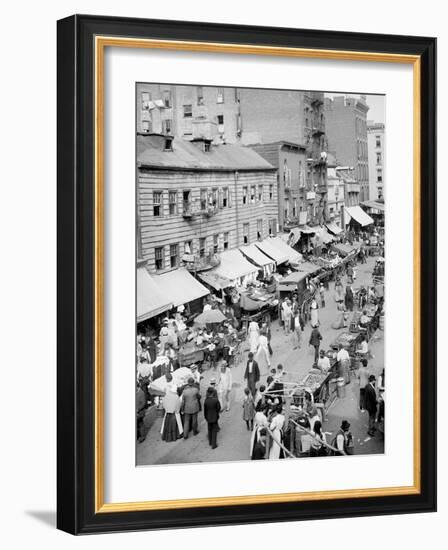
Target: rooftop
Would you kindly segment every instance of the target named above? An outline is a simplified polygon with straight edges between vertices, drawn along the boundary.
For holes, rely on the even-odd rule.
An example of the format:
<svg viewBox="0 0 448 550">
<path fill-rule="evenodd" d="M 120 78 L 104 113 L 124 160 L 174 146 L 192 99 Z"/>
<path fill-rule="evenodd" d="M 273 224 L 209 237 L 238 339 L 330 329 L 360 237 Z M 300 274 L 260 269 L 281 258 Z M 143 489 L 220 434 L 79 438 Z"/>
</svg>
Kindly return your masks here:
<svg viewBox="0 0 448 550">
<path fill-rule="evenodd" d="M 158 134 L 137 134 L 137 164 L 139 168 L 179 169 L 208 171 L 263 170 L 274 170 L 273 166 L 254 151 L 249 148 L 233 144 L 221 144 L 217 145 L 211 144 L 209 150 L 205 151 L 195 143 L 176 138 L 172 139 L 169 149 L 165 149 L 165 143 L 166 137 Z"/>
</svg>

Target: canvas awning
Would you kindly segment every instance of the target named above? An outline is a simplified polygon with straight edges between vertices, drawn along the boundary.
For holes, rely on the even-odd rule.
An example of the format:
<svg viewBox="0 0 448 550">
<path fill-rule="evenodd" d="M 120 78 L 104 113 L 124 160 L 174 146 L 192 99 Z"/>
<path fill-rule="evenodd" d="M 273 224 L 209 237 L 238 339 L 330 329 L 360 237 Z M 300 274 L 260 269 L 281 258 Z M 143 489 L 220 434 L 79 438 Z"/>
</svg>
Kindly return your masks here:
<svg viewBox="0 0 448 550">
<path fill-rule="evenodd" d="M 291 229 L 289 236 L 289 242 L 290 246 L 294 246 L 300 239 L 302 235 L 303 234 L 307 234 L 311 235 L 316 233 L 316 229 L 315 228 L 311 228 L 307 226 L 302 226 L 304 227 L 296 227 Z"/>
<path fill-rule="evenodd" d="M 280 280 L 279 279 L 279 284 L 292 285 L 296 284 L 308 276 L 308 273 L 300 271 L 294 271 Z"/>
<path fill-rule="evenodd" d="M 338 235 L 342 233 L 343 231 L 337 224 L 333 222 L 330 222 L 326 224 L 327 229 L 332 233 L 335 235 Z"/>
<path fill-rule="evenodd" d="M 286 254 L 290 263 L 295 264 L 299 263 L 303 260 L 303 256 L 297 251 L 286 243 L 281 237 L 277 236 L 278 237 L 271 238 L 272 243 L 282 252 Z"/>
<path fill-rule="evenodd" d="M 374 220 L 359 206 L 355 206 L 351 207 L 346 207 L 345 212 L 349 214 L 349 216 L 359 223 L 363 227 L 374 223 Z"/>
<path fill-rule="evenodd" d="M 275 262 L 269 257 L 264 254 L 260 249 L 255 246 L 255 244 L 251 244 L 249 245 L 240 247 L 239 249 L 243 254 L 245 256 L 257 265 L 263 267 L 270 265 L 274 265 Z"/>
<path fill-rule="evenodd" d="M 382 212 L 385 212 L 385 204 L 372 200 L 368 200 L 370 201 L 365 201 L 361 203 L 364 207 L 368 208 Z"/>
<path fill-rule="evenodd" d="M 168 297 L 172 302 L 174 307 L 188 303 L 205 296 L 209 294 L 209 290 L 205 287 L 197 280 L 184 268 L 181 268 L 159 275 L 154 276 L 157 286 L 162 290 L 164 296 Z"/>
<path fill-rule="evenodd" d="M 321 269 L 321 266 L 308 262 L 304 261 L 306 262 L 302 262 L 295 268 L 299 271 L 297 272 L 302 272 L 306 275 L 312 274 Z"/>
<path fill-rule="evenodd" d="M 333 241 L 334 239 L 328 232 L 325 228 L 321 227 L 317 228 L 316 229 L 316 233 L 314 238 L 315 246 L 322 246 L 323 244 L 327 244 Z"/>
<path fill-rule="evenodd" d="M 286 254 L 284 250 L 278 248 L 275 243 L 274 238 L 267 238 L 262 241 L 255 243 L 256 247 L 259 249 L 265 254 L 271 258 L 278 264 L 284 263 L 288 261 L 288 254 Z"/>
<path fill-rule="evenodd" d="M 351 245 L 339 243 L 337 243 L 332 245 L 332 248 L 340 255 L 344 257 L 347 256 L 357 249 L 355 247 Z"/>
<path fill-rule="evenodd" d="M 140 322 L 160 314 L 172 308 L 173 304 L 172 300 L 168 298 L 169 294 L 165 294 L 148 272 L 145 267 L 137 267 L 137 321 Z"/>
<path fill-rule="evenodd" d="M 239 279 L 246 276 L 256 276 L 258 269 L 246 259 L 238 249 L 224 251 L 220 255 L 220 264 L 211 270 L 198 273 L 198 276 L 205 282 L 214 288 L 220 290 L 231 286 Z"/>
</svg>

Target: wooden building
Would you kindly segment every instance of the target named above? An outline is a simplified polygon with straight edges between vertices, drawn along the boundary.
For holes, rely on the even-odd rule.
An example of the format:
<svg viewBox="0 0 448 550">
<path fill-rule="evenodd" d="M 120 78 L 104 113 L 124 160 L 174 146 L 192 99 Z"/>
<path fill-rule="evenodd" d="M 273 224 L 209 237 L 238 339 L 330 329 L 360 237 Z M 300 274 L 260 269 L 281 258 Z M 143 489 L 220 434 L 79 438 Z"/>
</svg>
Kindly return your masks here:
<svg viewBox="0 0 448 550">
<path fill-rule="evenodd" d="M 276 235 L 278 220 L 277 177 L 275 168 L 251 149 L 233 144 L 214 145 L 210 139 L 196 139 L 190 141 L 159 134 L 138 134 L 137 139 L 137 194 L 138 256 L 145 260 L 149 273 L 160 274 L 183 267 L 194 273 L 214 267 L 220 262 L 219 253 L 245 245 Z"/>
</svg>

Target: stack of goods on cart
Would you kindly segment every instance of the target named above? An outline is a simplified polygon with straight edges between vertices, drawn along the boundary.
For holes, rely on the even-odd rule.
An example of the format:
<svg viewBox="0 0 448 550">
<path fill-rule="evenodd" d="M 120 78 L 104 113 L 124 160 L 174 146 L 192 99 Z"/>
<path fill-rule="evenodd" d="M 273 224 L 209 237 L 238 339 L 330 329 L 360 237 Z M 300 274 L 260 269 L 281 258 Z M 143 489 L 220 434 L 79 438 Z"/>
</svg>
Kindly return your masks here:
<svg viewBox="0 0 448 550">
<path fill-rule="evenodd" d="M 181 388 L 187 385 L 189 378 L 193 377 L 193 374 L 190 368 L 185 367 L 181 367 L 176 370 L 172 372 L 172 381 L 170 382 L 171 386 L 176 386 L 176 388 Z M 154 393 L 158 393 L 159 397 L 165 394 L 167 387 L 169 383 L 165 375 L 164 375 L 154 380 L 150 385 L 149 390 Z"/>
</svg>

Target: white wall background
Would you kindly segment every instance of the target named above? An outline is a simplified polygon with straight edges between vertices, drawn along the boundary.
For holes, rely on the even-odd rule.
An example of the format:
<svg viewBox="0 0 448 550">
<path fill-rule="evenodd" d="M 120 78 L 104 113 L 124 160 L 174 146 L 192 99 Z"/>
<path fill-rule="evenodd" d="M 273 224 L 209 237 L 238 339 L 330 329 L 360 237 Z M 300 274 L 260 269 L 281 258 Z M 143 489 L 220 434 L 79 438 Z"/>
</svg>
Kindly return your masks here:
<svg viewBox="0 0 448 550">
<path fill-rule="evenodd" d="M 31 546 L 50 548 L 121 548 L 123 544 L 191 548 L 212 545 L 215 549 L 255 544 L 267 547 L 284 543 L 312 547 L 322 544 L 343 548 L 353 544 L 365 548 L 418 548 L 447 537 L 442 521 L 448 518 L 447 471 L 441 459 L 439 473 L 439 512 L 435 514 L 340 520 L 116 535 L 73 538 L 54 529 L 55 493 L 55 372 L 56 318 L 55 313 L 56 185 L 55 181 L 56 151 L 56 20 L 74 13 L 85 13 L 277 26 L 298 26 L 354 31 L 437 36 L 439 40 L 439 121 L 447 121 L 448 67 L 448 40 L 442 3 L 433 0 L 398 2 L 379 0 L 363 4 L 353 0 L 342 3 L 323 0 L 314 5 L 289 0 L 246 2 L 231 0 L 224 2 L 171 0 L 167 3 L 107 0 L 67 1 L 52 5 L 31 1 L 6 3 L 2 11 L 0 111 L 1 150 L 0 175 L 0 237 L 1 249 L 0 290 L 0 410 L 1 414 L 0 473 L 0 542 L 6 548 L 24 548 Z M 448 263 L 442 255 L 447 234 L 444 226 L 439 229 L 439 269 L 442 275 Z M 440 414 L 439 446 L 440 458 L 445 458 L 448 450 L 444 419 Z M 448 382 L 441 344 L 439 388 L 447 387 Z M 447 186 L 441 178 L 439 185 L 439 205 L 448 204 Z M 439 151 L 448 150 L 447 132 L 439 132 Z M 448 311 L 447 294 L 440 294 L 439 311 Z M 448 327 L 440 315 L 440 341 Z M 440 208 L 440 218 L 446 213 Z"/>
</svg>

